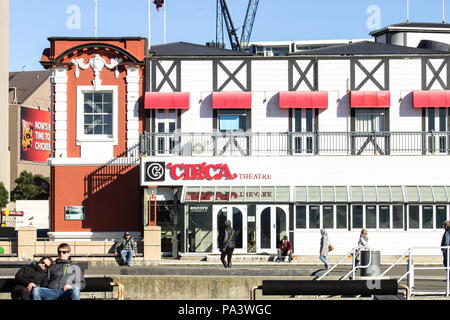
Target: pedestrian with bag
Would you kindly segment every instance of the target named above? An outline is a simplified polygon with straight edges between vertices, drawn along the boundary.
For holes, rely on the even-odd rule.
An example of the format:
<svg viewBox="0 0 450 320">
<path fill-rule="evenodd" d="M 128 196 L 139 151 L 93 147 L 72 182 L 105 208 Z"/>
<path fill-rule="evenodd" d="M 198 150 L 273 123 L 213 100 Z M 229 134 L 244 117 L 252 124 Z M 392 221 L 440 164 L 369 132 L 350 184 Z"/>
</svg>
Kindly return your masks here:
<svg viewBox="0 0 450 320">
<path fill-rule="evenodd" d="M 324 263 L 325 269 L 329 269 L 329 263 L 327 258 L 329 251 L 333 250 L 335 248 L 330 244 L 327 231 L 324 229 L 320 229 L 321 236 L 320 243 L 320 252 L 319 259 Z"/>
<path fill-rule="evenodd" d="M 122 259 L 122 265 L 125 266 L 130 266 L 132 259 L 135 255 L 135 254 L 137 247 L 136 241 L 132 238 L 129 232 L 125 232 L 122 239 L 116 244 L 114 251 L 114 255 L 117 256 L 120 254 Z"/>
<path fill-rule="evenodd" d="M 48 283 L 48 268 L 53 265 L 53 260 L 49 257 L 44 257 L 38 261 L 40 262 L 34 261 L 30 264 L 18 270 L 15 276 L 15 280 L 17 284 L 14 287 L 11 293 L 11 298 L 14 300 L 31 300 L 31 294 L 32 290 L 36 287 L 47 287 Z"/>
<path fill-rule="evenodd" d="M 235 232 L 233 228 L 231 226 L 231 221 L 227 220 L 225 222 L 225 228 L 224 237 L 222 241 L 220 249 L 221 253 L 221 258 L 220 258 L 225 268 L 231 268 L 232 264 L 231 262 L 232 256 L 235 246 Z M 225 256 L 227 257 L 227 261 L 225 261 Z"/>
</svg>

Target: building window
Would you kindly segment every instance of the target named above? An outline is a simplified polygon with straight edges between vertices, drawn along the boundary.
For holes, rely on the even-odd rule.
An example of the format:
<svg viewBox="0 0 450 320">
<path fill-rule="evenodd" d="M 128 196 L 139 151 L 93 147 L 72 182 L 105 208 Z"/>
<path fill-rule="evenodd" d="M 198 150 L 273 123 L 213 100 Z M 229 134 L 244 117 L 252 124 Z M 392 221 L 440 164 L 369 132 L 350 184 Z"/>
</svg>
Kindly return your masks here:
<svg viewBox="0 0 450 320">
<path fill-rule="evenodd" d="M 84 92 L 84 134 L 89 135 L 112 135 L 112 125 L 113 93 L 111 92 Z"/>
<path fill-rule="evenodd" d="M 218 128 L 220 132 L 235 131 L 247 131 L 247 126 L 246 124 L 247 120 L 247 110 L 230 110 L 220 109 L 218 112 Z"/>
<path fill-rule="evenodd" d="M 359 229 L 363 228 L 363 206 L 361 205 L 353 205 L 352 208 L 352 228 L 355 229 Z"/>
<path fill-rule="evenodd" d="M 393 228 L 396 229 L 403 229 L 404 227 L 404 222 L 403 205 L 393 205 Z"/>
<path fill-rule="evenodd" d="M 320 207 L 318 206 L 309 206 L 309 228 L 312 229 L 319 229 L 320 227 Z"/>
<path fill-rule="evenodd" d="M 306 227 L 306 205 L 297 205 L 296 208 L 296 228 L 305 229 Z"/>
<path fill-rule="evenodd" d="M 157 143 L 157 149 L 159 154 L 163 154 L 167 153 L 171 154 L 174 150 L 176 142 L 173 136 L 174 131 L 175 132 L 177 121 L 177 113 L 175 109 L 158 109 L 156 116 L 156 129 L 158 134 Z"/>
<path fill-rule="evenodd" d="M 330 229 L 347 229 L 347 205 L 338 205 L 330 204 L 328 205 L 296 205 L 296 222 L 295 227 L 298 229 L 317 229 L 321 228 Z"/>
<path fill-rule="evenodd" d="M 386 113 L 384 109 L 377 109 L 362 108 L 360 109 L 355 109 L 355 121 L 356 119 L 355 128 L 355 132 L 381 132 L 385 131 L 386 127 L 386 123 L 385 119 Z"/>
<path fill-rule="evenodd" d="M 317 130 L 316 127 L 317 116 L 316 111 L 310 108 L 305 109 L 293 109 L 292 128 L 294 129 L 293 142 L 294 153 L 314 153 L 315 140 L 314 142 L 315 137 L 313 133 Z"/>
<path fill-rule="evenodd" d="M 443 153 L 447 152 L 447 133 L 448 112 L 447 108 L 426 108 L 426 126 L 425 131 L 429 132 L 433 132 L 436 134 L 433 136 L 429 136 L 427 143 L 427 151 L 431 153 L 438 152 Z"/>
<path fill-rule="evenodd" d="M 419 214 L 420 208 L 418 205 L 409 205 L 408 208 L 408 218 L 409 222 L 408 225 L 409 229 L 419 229 L 420 227 L 420 222 L 419 218 L 420 212 Z"/>
<path fill-rule="evenodd" d="M 92 86 L 77 86 L 77 108 L 76 112 L 77 122 L 77 142 L 100 141 L 111 141 L 114 145 L 118 143 L 118 90 L 117 86 L 102 86 L 101 90 L 95 91 Z"/>
</svg>

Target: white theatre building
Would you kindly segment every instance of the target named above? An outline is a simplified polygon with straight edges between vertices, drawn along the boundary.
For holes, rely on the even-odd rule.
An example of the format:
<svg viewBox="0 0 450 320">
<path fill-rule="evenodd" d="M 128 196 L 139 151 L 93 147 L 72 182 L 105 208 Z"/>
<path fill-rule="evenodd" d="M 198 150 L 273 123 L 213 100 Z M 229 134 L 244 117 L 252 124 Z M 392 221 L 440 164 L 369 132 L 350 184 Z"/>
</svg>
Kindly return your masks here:
<svg viewBox="0 0 450 320">
<path fill-rule="evenodd" d="M 44 51 L 41 63 L 52 72 L 54 149 L 50 160 L 52 180 L 51 216 L 51 236 L 56 240 L 112 238 L 128 230 L 138 237 L 146 225 L 156 222 L 162 228 L 161 241 L 163 254 L 206 255 L 219 252 L 217 244 L 228 218 L 237 232 L 237 253 L 254 254 L 275 253 L 278 242 L 285 234 L 292 240 L 295 255 L 319 255 L 320 228 L 327 229 L 336 254 L 345 254 L 356 245 L 361 228 L 369 229 L 370 245 L 385 255 L 403 254 L 411 246 L 439 246 L 442 233 L 441 225 L 450 213 L 450 49 L 450 24 L 410 23 L 390 26 L 373 33 L 374 41 L 362 41 L 291 53 L 284 56 L 260 56 L 182 42 L 153 46 L 148 53 L 143 38 L 49 38 L 50 47 Z"/>
<path fill-rule="evenodd" d="M 337 254 L 344 254 L 356 245 L 361 229 L 368 228 L 371 247 L 379 249 L 382 255 L 402 254 L 411 246 L 439 246 L 442 234 L 442 222 L 448 218 L 450 201 L 450 54 L 448 45 L 429 41 L 422 42 L 418 49 L 416 39 L 450 41 L 450 24 L 409 24 L 402 29 L 387 27 L 373 34 L 379 42 L 365 41 L 299 52 L 277 57 L 255 56 L 180 42 L 152 47 L 153 54 L 147 61 L 147 86 L 145 96 L 146 130 L 141 137 L 141 186 L 157 186 L 158 222 L 168 239 L 177 236 L 180 252 L 187 254 L 218 253 L 217 244 L 227 218 L 238 232 L 236 253 L 274 253 L 281 237 L 287 235 L 293 242 L 295 255 L 317 255 L 319 251 L 320 228 L 326 228 Z M 415 39 L 415 46 L 389 44 L 401 35 L 401 39 Z M 147 200 L 152 187 L 143 189 Z M 149 204 L 144 201 L 144 220 Z"/>
</svg>

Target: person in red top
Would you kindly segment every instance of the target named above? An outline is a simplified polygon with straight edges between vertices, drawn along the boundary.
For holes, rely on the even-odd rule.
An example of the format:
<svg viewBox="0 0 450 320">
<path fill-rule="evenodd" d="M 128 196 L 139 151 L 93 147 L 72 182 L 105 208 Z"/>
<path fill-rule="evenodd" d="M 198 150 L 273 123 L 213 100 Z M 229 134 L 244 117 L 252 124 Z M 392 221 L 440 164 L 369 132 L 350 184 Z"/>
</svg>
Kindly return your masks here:
<svg viewBox="0 0 450 320">
<path fill-rule="evenodd" d="M 287 236 L 284 236 L 282 240 L 280 241 L 279 246 L 277 249 L 278 256 L 277 258 L 277 262 L 281 261 L 283 255 L 284 257 L 287 256 L 288 258 L 288 262 L 291 262 L 292 258 L 292 246 Z"/>
</svg>

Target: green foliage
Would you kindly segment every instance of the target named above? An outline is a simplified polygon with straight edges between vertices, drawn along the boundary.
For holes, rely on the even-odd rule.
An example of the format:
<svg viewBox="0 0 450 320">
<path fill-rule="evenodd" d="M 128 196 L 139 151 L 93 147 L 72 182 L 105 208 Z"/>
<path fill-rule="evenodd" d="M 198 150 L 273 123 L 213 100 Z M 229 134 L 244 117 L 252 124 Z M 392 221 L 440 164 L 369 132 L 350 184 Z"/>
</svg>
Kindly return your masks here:
<svg viewBox="0 0 450 320">
<path fill-rule="evenodd" d="M 49 192 L 41 185 L 40 181 L 45 180 L 49 185 L 49 177 L 44 177 L 41 175 L 34 175 L 31 173 L 26 171 L 22 171 L 19 177 L 15 181 L 17 185 L 13 190 L 11 196 L 13 201 L 20 200 L 47 200 L 49 197 Z"/>
<path fill-rule="evenodd" d="M 9 195 L 7 190 L 3 182 L 0 182 L 0 210 L 4 208 L 5 208 L 9 201 L 8 202 Z"/>
</svg>

